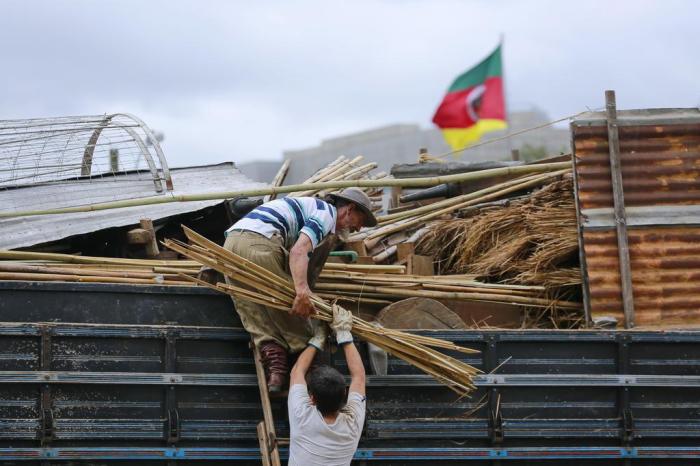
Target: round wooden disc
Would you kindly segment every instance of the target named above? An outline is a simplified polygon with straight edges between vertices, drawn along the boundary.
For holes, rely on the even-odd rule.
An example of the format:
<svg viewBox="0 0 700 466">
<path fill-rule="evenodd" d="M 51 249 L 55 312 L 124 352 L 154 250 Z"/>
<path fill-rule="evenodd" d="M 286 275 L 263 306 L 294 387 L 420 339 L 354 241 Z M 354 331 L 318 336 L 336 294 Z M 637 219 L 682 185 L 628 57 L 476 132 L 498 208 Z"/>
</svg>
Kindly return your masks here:
<svg viewBox="0 0 700 466">
<path fill-rule="evenodd" d="M 377 315 L 376 320 L 386 328 L 399 329 L 466 329 L 466 325 L 458 315 L 441 303 L 433 299 L 417 297 L 412 297 L 391 304 L 382 309 Z"/>
</svg>

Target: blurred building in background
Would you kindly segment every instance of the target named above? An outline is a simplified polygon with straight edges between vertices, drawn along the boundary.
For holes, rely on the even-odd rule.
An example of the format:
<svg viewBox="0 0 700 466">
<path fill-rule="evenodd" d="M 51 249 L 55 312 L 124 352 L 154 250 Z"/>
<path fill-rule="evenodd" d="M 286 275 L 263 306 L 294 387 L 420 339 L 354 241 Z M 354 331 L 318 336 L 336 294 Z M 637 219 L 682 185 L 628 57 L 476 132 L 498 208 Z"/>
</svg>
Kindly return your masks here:
<svg viewBox="0 0 700 466">
<path fill-rule="evenodd" d="M 433 156 L 447 153 L 450 149 L 437 128 L 425 129 L 416 124 L 395 124 L 323 140 L 320 145 L 305 149 L 284 151 L 283 158 L 292 160 L 285 184 L 300 183 L 314 172 L 342 155 L 350 158 L 360 155 L 365 156 L 365 162 L 375 162 L 379 164 L 379 169 L 388 172 L 394 164 L 411 163 L 417 162 L 419 149 L 424 148 Z M 450 156 L 445 160 L 475 161 L 512 160 L 511 149 L 518 149 L 521 160 L 527 161 L 570 152 L 570 137 L 568 127 L 555 127 L 549 126 L 512 137 L 508 140 L 498 141 L 465 151 L 455 159 Z M 550 119 L 543 111 L 534 110 L 510 113 L 510 133 L 546 124 Z M 271 181 L 282 161 L 261 161 L 240 164 L 241 171 L 249 177 L 257 181 L 267 182 Z M 505 136 L 506 131 L 489 133 L 481 142 Z"/>
</svg>

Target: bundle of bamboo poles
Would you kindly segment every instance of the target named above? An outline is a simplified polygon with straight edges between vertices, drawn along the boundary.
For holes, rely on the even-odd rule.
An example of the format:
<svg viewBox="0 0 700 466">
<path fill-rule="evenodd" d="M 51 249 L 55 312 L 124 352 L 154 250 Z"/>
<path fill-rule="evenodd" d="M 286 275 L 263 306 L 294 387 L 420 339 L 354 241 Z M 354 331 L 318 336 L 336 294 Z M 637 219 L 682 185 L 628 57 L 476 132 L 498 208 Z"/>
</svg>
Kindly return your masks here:
<svg viewBox="0 0 700 466">
<path fill-rule="evenodd" d="M 363 156 L 358 156 L 349 161 L 345 156 L 340 156 L 335 160 L 319 170 L 302 183 L 306 185 L 311 185 L 311 189 L 290 193 L 289 197 L 306 197 L 310 196 L 323 197 L 333 190 L 324 189 L 314 189 L 312 184 L 316 183 L 338 181 L 365 180 L 380 180 L 388 177 L 387 173 L 381 172 L 373 175 L 369 173 L 378 167 L 377 163 L 372 162 L 364 164 L 361 164 L 364 158 Z M 373 205 L 373 210 L 379 210 L 381 207 L 381 188 L 373 187 L 369 188 L 361 188 L 371 198 Z"/>
<path fill-rule="evenodd" d="M 200 271 L 199 263 L 186 260 L 161 260 L 116 258 L 24 251 L 0 251 L 0 280 L 85 282 L 106 283 L 177 285 L 191 286 L 192 282 L 181 279 L 182 274 L 196 276 Z M 323 269 L 330 272 L 366 273 L 375 274 L 405 274 L 406 267 L 402 265 L 388 265 L 327 263 Z"/>
<path fill-rule="evenodd" d="M 192 276 L 182 275 L 185 279 L 202 284 L 240 299 L 259 303 L 282 312 L 289 312 L 293 304 L 295 293 L 293 285 L 288 278 L 281 277 L 225 249 L 183 226 L 186 235 L 191 244 L 187 244 L 176 240 L 166 240 L 165 246 L 203 265 L 221 272 L 235 284 L 218 283 L 214 285 L 202 282 Z M 434 348 L 456 351 L 469 354 L 477 351 L 461 347 L 448 341 L 377 327 L 354 315 L 352 332 L 364 340 L 372 343 L 430 375 L 462 396 L 468 395 L 475 389 L 472 379 L 479 371 L 475 368 L 455 358 L 446 355 Z M 327 322 L 332 321 L 332 304 L 315 295 L 312 300 L 316 309 L 315 319 Z"/>
<path fill-rule="evenodd" d="M 406 275 L 382 275 L 359 273 L 328 271 L 324 270 L 314 288 L 328 296 L 352 297 L 359 301 L 370 299 L 386 300 L 390 302 L 411 297 L 421 297 L 439 299 L 494 302 L 512 304 L 521 306 L 547 308 L 553 307 L 565 309 L 581 310 L 581 302 L 553 299 L 547 297 L 545 286 L 489 283 L 476 280 L 474 275 L 448 275 L 428 276 Z"/>
<path fill-rule="evenodd" d="M 0 280 L 81 282 L 98 283 L 120 283 L 138 285 L 159 285 L 192 286 L 189 281 L 182 279 L 182 274 L 195 276 L 201 268 L 197 262 L 181 260 L 153 260 L 98 257 L 24 251 L 0 251 Z"/>
</svg>

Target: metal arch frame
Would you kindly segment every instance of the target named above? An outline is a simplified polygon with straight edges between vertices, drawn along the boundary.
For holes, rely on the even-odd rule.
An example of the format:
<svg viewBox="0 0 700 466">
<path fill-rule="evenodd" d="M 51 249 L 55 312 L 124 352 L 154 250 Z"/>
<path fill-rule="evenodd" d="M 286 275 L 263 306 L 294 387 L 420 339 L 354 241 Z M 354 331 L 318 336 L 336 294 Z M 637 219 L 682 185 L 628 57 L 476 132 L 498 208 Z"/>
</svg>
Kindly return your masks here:
<svg viewBox="0 0 700 466">
<path fill-rule="evenodd" d="M 150 129 L 142 120 L 132 114 L 124 113 L 114 113 L 116 114 L 106 115 L 99 127 L 95 129 L 85 149 L 82 162 L 81 175 L 88 177 L 91 173 L 92 160 L 95 146 L 104 128 L 107 128 L 115 117 L 121 116 L 130 119 L 139 125 L 152 143 L 160 162 L 167 190 L 173 191 L 173 185 L 171 175 L 166 160 L 159 143 Z M 156 191 L 160 193 L 163 192 L 160 174 L 151 154 L 143 140 L 132 127 L 125 126 L 120 127 L 129 134 L 137 145 L 145 159 L 153 178 Z"/>
<path fill-rule="evenodd" d="M 163 178 L 166 183 L 166 188 L 169 190 L 173 190 L 173 185 L 171 176 L 167 161 L 161 148 L 160 145 L 152 131 L 144 121 L 132 114 L 128 113 L 117 113 L 112 115 L 112 117 L 117 116 L 123 116 L 130 119 L 140 125 L 147 137 L 151 140 L 157 156 L 158 156 L 163 174 Z"/>
</svg>

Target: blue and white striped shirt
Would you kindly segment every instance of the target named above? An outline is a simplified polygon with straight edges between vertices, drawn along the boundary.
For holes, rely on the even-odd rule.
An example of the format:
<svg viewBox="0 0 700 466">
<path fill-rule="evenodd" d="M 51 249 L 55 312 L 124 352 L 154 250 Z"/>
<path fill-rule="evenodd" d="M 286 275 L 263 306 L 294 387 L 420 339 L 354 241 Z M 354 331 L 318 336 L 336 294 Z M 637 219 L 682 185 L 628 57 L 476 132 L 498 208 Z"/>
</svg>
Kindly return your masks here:
<svg viewBox="0 0 700 466">
<path fill-rule="evenodd" d="M 309 197 L 294 198 L 286 197 L 268 202 L 254 209 L 228 229 L 227 233 L 235 229 L 251 231 L 261 234 L 269 238 L 275 233 L 279 233 L 284 239 L 286 248 L 290 249 L 302 233 L 306 234 L 310 239 L 314 248 L 320 243 L 322 239 L 330 233 L 335 233 L 337 212 L 334 206 L 317 198 Z"/>
</svg>

